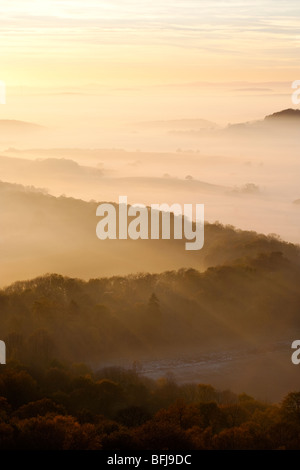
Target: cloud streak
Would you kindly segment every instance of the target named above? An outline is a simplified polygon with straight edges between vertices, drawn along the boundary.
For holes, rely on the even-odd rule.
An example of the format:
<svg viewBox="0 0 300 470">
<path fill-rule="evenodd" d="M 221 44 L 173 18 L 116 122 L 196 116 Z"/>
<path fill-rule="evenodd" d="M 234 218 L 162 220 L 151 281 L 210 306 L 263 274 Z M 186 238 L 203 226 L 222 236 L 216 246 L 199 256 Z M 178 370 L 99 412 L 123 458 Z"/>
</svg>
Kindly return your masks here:
<svg viewBox="0 0 300 470">
<path fill-rule="evenodd" d="M 178 0 L 171 1 L 149 0 L 130 1 L 116 0 L 105 1 L 81 0 L 13 0 L 9 2 L 0 1 L 2 17 L 2 26 L 0 34 L 0 53 L 4 68 L 13 62 L 17 63 L 26 58 L 37 60 L 48 57 L 49 61 L 53 60 L 77 61 L 77 68 L 86 60 L 102 61 L 105 70 L 111 70 L 110 75 L 121 75 L 115 69 L 113 64 L 126 64 L 127 69 L 137 69 L 147 60 L 148 76 L 154 70 L 158 81 L 162 63 L 170 68 L 169 76 L 175 75 L 179 67 L 186 72 L 187 77 L 192 74 L 200 78 L 204 68 L 206 72 L 205 79 L 217 74 L 225 67 L 232 70 L 231 77 L 235 73 L 236 61 L 240 61 L 240 68 L 259 71 L 262 69 L 283 67 L 296 70 L 300 40 L 299 36 L 300 20 L 300 5 L 298 1 L 290 0 L 283 4 L 269 0 L 261 1 L 212 0 L 208 1 Z M 270 69 L 269 76 L 265 79 L 272 79 Z M 194 64 L 198 64 L 196 73 Z"/>
</svg>

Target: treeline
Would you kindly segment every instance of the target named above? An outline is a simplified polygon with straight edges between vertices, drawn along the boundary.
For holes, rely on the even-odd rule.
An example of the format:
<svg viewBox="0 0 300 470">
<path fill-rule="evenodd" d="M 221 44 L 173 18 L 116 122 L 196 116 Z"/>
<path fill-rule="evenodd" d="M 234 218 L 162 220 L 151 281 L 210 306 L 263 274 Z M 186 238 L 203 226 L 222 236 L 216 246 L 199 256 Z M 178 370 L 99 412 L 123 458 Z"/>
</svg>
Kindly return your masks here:
<svg viewBox="0 0 300 470">
<path fill-rule="evenodd" d="M 244 343 L 254 338 L 262 344 L 265 338 L 270 342 L 289 340 L 300 327 L 299 309 L 300 305 L 300 267 L 298 263 L 288 259 L 278 252 L 242 260 L 232 265 L 210 268 L 203 273 L 192 269 L 184 269 L 157 274 L 143 274 L 131 276 L 120 276 L 84 281 L 53 274 L 40 277 L 30 281 L 18 282 L 0 292 L 0 307 L 1 339 L 6 342 L 8 359 L 21 361 L 27 364 L 47 365 L 51 357 L 74 362 L 83 361 L 98 366 L 108 360 L 122 357 L 130 360 L 153 355 L 153 351 L 164 355 L 189 351 L 212 351 L 240 346 L 242 337 Z"/>
<path fill-rule="evenodd" d="M 237 395 L 229 391 L 218 391 L 206 384 L 186 384 L 179 386 L 170 376 L 154 381 L 139 375 L 134 367 L 130 370 L 107 368 L 95 373 L 82 364 L 67 365 L 54 360 L 47 368 L 26 367 L 18 362 L 0 367 L 0 449 L 51 449 L 143 450 L 242 449 L 300 449 L 300 392 L 291 393 L 278 405 L 263 403 L 245 394 Z"/>
</svg>

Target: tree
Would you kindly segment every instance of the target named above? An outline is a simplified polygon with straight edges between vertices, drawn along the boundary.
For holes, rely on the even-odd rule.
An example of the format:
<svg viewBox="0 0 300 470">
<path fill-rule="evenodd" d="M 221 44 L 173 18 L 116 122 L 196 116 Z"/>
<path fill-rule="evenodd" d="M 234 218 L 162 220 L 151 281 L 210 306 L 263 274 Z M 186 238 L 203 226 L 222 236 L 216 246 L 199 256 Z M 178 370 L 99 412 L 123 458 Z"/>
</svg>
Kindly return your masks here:
<svg viewBox="0 0 300 470">
<path fill-rule="evenodd" d="M 51 336 L 47 331 L 43 329 L 39 329 L 30 336 L 28 340 L 28 346 L 29 354 L 31 361 L 35 364 L 39 364 L 44 365 L 48 363 L 52 358 L 52 354 L 54 350 L 54 342 Z"/>
<path fill-rule="evenodd" d="M 148 303 L 148 310 L 150 314 L 151 314 L 153 318 L 160 319 L 161 315 L 160 304 L 159 300 L 156 294 L 153 292 L 150 297 Z"/>
<path fill-rule="evenodd" d="M 290 392 L 283 400 L 281 406 L 281 410 L 284 416 L 291 418 L 296 418 L 296 419 L 300 418 L 300 392 Z"/>
<path fill-rule="evenodd" d="M 149 412 L 143 407 L 137 406 L 130 406 L 119 411 L 116 416 L 117 421 L 124 425 L 128 427 L 134 427 L 139 426 L 149 420 L 151 416 Z"/>
</svg>

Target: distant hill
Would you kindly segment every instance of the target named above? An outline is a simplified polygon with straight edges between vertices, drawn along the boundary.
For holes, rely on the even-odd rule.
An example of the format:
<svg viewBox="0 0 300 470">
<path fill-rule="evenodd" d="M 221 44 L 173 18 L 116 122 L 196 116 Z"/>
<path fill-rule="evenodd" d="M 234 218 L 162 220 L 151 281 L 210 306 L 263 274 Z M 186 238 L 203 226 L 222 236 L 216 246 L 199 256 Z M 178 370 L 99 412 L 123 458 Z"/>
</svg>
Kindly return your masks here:
<svg viewBox="0 0 300 470">
<path fill-rule="evenodd" d="M 192 268 L 203 270 L 211 266 L 222 265 L 248 256 L 253 257 L 262 253 L 281 252 L 289 259 L 294 260 L 299 258 L 299 248 L 292 244 L 283 242 L 276 238 L 258 234 L 254 232 L 237 230 L 232 227 L 225 227 L 220 224 L 206 224 L 204 249 L 190 253 L 184 249 L 185 240 L 110 240 L 100 241 L 96 236 L 96 225 L 98 221 L 96 215 L 97 201 L 86 202 L 78 199 L 63 197 L 55 197 L 32 188 L 1 182 L 0 187 L 1 223 L 1 239 L 0 250 L 1 258 L 0 285 L 6 285 L 16 280 L 29 278 L 49 272 L 56 272 L 86 279 L 93 277 L 120 275 L 141 272 L 160 272 L 171 269 Z M 117 212 L 119 207 L 115 205 Z"/>
<path fill-rule="evenodd" d="M 208 136 L 213 137 L 217 135 L 225 136 L 234 134 L 236 136 L 251 136 L 255 132 L 255 137 L 270 137 L 269 133 L 275 124 L 278 131 L 281 125 L 283 130 L 287 131 L 287 125 L 290 126 L 292 131 L 295 132 L 295 126 L 291 126 L 291 124 L 299 125 L 300 121 L 300 110 L 291 108 L 272 113 L 256 120 L 236 123 L 229 123 L 226 127 L 222 127 L 215 123 L 204 119 L 188 119 L 176 120 L 156 121 L 142 122 L 137 124 L 144 129 L 163 129 L 174 135 L 186 135 L 203 137 Z M 277 135 L 271 134 L 273 140 Z"/>
<path fill-rule="evenodd" d="M 245 122 L 233 124 L 229 124 L 225 130 L 225 133 L 233 134 L 236 136 L 251 136 L 255 138 L 270 138 L 274 141 L 277 137 L 281 139 L 286 136 L 290 137 L 299 131 L 300 125 L 300 110 L 290 109 L 286 109 L 266 116 L 262 119 L 254 121 Z M 273 131 L 275 126 L 276 130 L 276 135 Z"/>
<path fill-rule="evenodd" d="M 274 121 L 272 122 L 279 121 L 290 121 L 300 123 L 300 110 L 296 109 L 293 109 L 289 108 L 272 114 L 265 117 L 265 121 L 269 121 L 267 122 Z"/>
</svg>

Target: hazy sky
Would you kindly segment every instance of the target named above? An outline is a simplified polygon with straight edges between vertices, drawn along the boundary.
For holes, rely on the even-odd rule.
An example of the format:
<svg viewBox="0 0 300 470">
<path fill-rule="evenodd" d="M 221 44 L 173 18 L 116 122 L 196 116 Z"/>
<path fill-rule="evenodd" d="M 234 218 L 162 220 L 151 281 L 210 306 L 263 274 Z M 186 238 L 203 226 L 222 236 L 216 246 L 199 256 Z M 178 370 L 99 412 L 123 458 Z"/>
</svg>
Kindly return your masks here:
<svg viewBox="0 0 300 470">
<path fill-rule="evenodd" d="M 261 119 L 270 114 L 293 106 L 291 83 L 300 78 L 300 0 L 275 1 L 271 0 L 196 0 L 83 0 L 0 0 L 1 23 L 0 34 L 1 79 L 7 84 L 7 104 L 0 107 L 0 119 L 31 121 L 46 126 L 45 132 L 8 137 L 4 131 L 0 136 L 0 152 L 10 147 L 23 148 L 70 147 L 162 151 L 192 150 L 203 155 L 224 155 L 237 158 L 232 166 L 215 164 L 205 170 L 204 165 L 196 159 L 197 170 L 186 167 L 175 170 L 170 162 L 150 161 L 149 168 L 140 162 L 139 152 L 122 166 L 118 160 L 113 168 L 108 160 L 106 173 L 111 174 L 120 166 L 120 177 L 137 172 L 137 176 L 153 175 L 160 178 L 166 173 L 182 178 L 190 174 L 202 181 L 229 186 L 255 183 L 269 197 L 278 196 L 274 210 L 281 213 L 271 218 L 269 207 L 258 215 L 256 203 L 251 206 L 254 212 L 252 217 L 240 206 L 227 201 L 224 211 L 215 205 L 222 219 L 245 229 L 244 221 L 258 230 L 267 230 L 283 234 L 282 225 L 289 228 L 295 225 L 295 206 L 292 202 L 299 199 L 298 162 L 291 148 L 288 164 L 286 154 L 276 153 L 276 147 L 258 144 L 248 148 L 233 137 L 226 150 L 217 133 L 213 135 L 211 146 L 196 133 L 175 132 L 172 123 L 165 130 L 141 126 L 141 122 L 204 118 L 222 125 Z M 112 189 L 111 200 L 118 200 L 118 185 Z M 96 193 L 97 200 L 104 200 L 108 194 Z M 263 221 L 268 214 L 268 228 Z M 256 168 L 252 175 L 249 168 Z M 199 128 L 194 124 L 190 130 Z M 180 153 L 176 154 L 181 163 Z"/>
<path fill-rule="evenodd" d="M 280 2 L 257 0 L 245 1 L 225 0 L 196 1 L 182 0 L 140 0 L 136 1 L 120 0 L 101 1 L 85 0 L 1 0 L 1 10 L 0 55 L 1 59 L 1 79 L 6 81 L 8 86 L 48 86 L 100 84 L 126 86 L 187 83 L 201 81 L 292 81 L 298 78 L 300 37 L 300 4 L 298 0 Z"/>
</svg>

